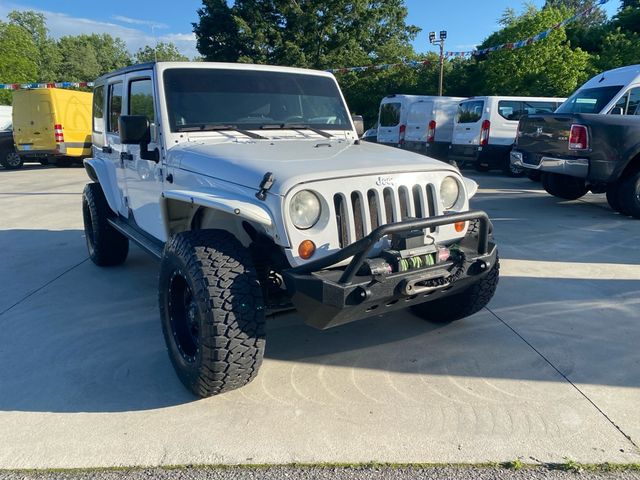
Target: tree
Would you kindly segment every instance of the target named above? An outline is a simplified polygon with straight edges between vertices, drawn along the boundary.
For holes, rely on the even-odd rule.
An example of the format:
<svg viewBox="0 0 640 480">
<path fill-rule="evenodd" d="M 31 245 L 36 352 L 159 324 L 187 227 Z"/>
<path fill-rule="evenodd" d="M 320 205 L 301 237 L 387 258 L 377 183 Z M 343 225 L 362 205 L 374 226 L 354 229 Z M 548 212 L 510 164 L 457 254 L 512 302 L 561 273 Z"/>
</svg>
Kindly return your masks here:
<svg viewBox="0 0 640 480">
<path fill-rule="evenodd" d="M 568 95 L 591 74 L 588 65 L 589 55 L 578 48 L 572 48 L 567 39 L 564 28 L 559 28 L 552 31 L 547 38 L 518 49 L 504 49 L 489 54 L 484 58 L 479 59 L 478 71 L 481 81 L 476 94 L 555 96 Z M 565 8 L 547 7 L 541 10 L 529 5 L 528 10 L 517 18 L 509 25 L 489 36 L 480 48 L 522 40 L 537 34 L 555 25 L 566 18 L 568 13 Z"/>
<path fill-rule="evenodd" d="M 403 0 L 354 0 L 236 0 L 231 8 L 224 0 L 203 0 L 203 8 L 198 10 L 199 22 L 194 25 L 198 50 L 207 60 L 252 62 L 321 68 L 385 61 L 393 61 L 414 56 L 410 42 L 420 29 L 406 23 L 407 10 Z"/>
<path fill-rule="evenodd" d="M 35 81 L 51 81 L 56 78 L 57 72 L 59 65 L 59 58 L 57 54 L 55 41 L 49 37 L 44 14 L 32 11 L 11 11 L 7 16 L 10 24 L 18 26 L 24 29 L 31 37 L 38 50 L 38 54 L 34 58 L 37 65 L 37 74 L 30 80 Z"/>
<path fill-rule="evenodd" d="M 603 24 L 607 19 L 605 12 L 601 9 L 597 0 L 546 0 L 545 4 L 545 8 L 565 8 L 572 14 L 583 12 L 589 9 L 593 9 L 591 13 L 573 22 L 573 26 L 578 26 L 582 28 L 587 28 Z"/>
<path fill-rule="evenodd" d="M 132 63 L 131 57 L 126 48 L 126 44 L 119 38 L 114 38 L 107 34 L 93 34 L 89 35 L 83 34 L 82 35 L 61 37 L 57 44 L 58 50 L 61 60 L 59 74 L 60 80 L 71 81 L 91 81 L 103 74 L 116 69 L 124 67 Z"/>
<path fill-rule="evenodd" d="M 38 48 L 34 43 L 33 39 L 25 29 L 15 24 L 0 22 L 0 54 L 0 83 L 14 83 L 31 82 L 36 77 L 38 70 L 38 63 L 34 60 L 38 55 Z M 0 90 L 0 104 L 11 104 L 11 92 L 7 90 Z"/>
<path fill-rule="evenodd" d="M 156 61 L 187 61 L 190 59 L 186 56 L 181 54 L 173 43 L 158 42 L 154 47 L 148 45 L 139 49 L 135 55 L 135 59 L 136 63 L 142 63 Z"/>
</svg>

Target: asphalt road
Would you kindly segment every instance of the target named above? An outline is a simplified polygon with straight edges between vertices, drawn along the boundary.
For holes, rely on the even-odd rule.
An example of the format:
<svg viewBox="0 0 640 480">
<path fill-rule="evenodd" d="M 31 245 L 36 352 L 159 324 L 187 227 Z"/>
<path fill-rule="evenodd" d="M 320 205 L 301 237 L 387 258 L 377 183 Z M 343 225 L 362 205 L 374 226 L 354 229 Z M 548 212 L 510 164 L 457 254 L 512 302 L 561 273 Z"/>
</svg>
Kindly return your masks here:
<svg viewBox="0 0 640 480">
<path fill-rule="evenodd" d="M 405 311 L 321 332 L 305 327 L 295 313 L 269 322 L 266 358 L 258 379 L 243 389 L 203 401 L 188 394 L 176 378 L 165 351 L 158 318 L 156 288 L 158 264 L 136 248 L 124 266 L 101 270 L 86 259 L 79 195 L 87 179 L 83 169 L 29 168 L 0 172 L 0 469 L 179 465 L 395 462 L 400 463 L 460 463 L 521 461 L 525 463 L 601 462 L 640 463 L 640 256 L 640 223 L 612 213 L 601 194 L 570 203 L 549 197 L 530 180 L 472 174 L 482 187 L 472 206 L 488 211 L 494 222 L 503 268 L 497 295 L 488 308 L 470 318 L 447 326 L 427 324 Z"/>
</svg>

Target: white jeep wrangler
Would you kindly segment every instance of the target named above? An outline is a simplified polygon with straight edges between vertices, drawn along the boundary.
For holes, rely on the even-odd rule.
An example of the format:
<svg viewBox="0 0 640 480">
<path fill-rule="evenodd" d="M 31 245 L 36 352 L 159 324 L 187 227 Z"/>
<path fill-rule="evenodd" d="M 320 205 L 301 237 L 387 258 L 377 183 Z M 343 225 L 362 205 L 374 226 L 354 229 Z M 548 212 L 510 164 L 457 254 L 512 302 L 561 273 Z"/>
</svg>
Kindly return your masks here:
<svg viewBox="0 0 640 480">
<path fill-rule="evenodd" d="M 497 288 L 499 264 L 486 213 L 468 210 L 468 201 L 478 188 L 474 181 L 464 179 L 454 167 L 421 155 L 360 141 L 335 78 L 329 73 L 289 68 L 236 64 L 194 63 L 152 63 L 128 67 L 103 76 L 95 82 L 93 114 L 93 156 L 83 162 L 91 180 L 83 193 L 83 212 L 87 244 L 91 260 L 102 267 L 124 263 L 131 240 L 160 260 L 159 303 L 162 326 L 169 354 L 182 383 L 199 396 L 209 396 L 243 386 L 256 377 L 265 349 L 265 317 L 295 308 L 310 325 L 321 329 L 411 306 L 420 318 L 446 323 L 472 314 L 487 305 Z"/>
</svg>

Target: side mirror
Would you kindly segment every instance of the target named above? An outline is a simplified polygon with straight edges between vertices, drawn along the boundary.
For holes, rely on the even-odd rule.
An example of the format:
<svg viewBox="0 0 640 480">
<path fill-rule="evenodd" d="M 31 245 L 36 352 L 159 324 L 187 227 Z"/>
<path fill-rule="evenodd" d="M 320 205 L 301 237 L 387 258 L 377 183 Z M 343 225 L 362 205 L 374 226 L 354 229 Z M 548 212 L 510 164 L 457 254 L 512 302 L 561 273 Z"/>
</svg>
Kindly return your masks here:
<svg viewBox="0 0 640 480">
<path fill-rule="evenodd" d="M 157 148 L 152 151 L 148 151 L 148 146 L 151 141 L 151 128 L 147 117 L 143 115 L 121 115 L 118 120 L 120 140 L 123 145 L 140 145 L 140 159 L 155 161 L 155 163 L 159 163 L 159 152 Z"/>
<path fill-rule="evenodd" d="M 118 120 L 120 140 L 122 144 L 130 145 L 132 144 L 136 145 L 149 144 L 151 136 L 149 122 L 146 116 L 140 115 L 121 115 Z"/>
<path fill-rule="evenodd" d="M 624 109 L 621 107 L 615 107 L 611 110 L 610 114 L 613 115 L 624 115 Z"/>
<path fill-rule="evenodd" d="M 352 115 L 352 120 L 354 124 L 356 131 L 358 137 L 361 137 L 364 133 L 364 121 L 362 116 L 360 115 Z"/>
</svg>

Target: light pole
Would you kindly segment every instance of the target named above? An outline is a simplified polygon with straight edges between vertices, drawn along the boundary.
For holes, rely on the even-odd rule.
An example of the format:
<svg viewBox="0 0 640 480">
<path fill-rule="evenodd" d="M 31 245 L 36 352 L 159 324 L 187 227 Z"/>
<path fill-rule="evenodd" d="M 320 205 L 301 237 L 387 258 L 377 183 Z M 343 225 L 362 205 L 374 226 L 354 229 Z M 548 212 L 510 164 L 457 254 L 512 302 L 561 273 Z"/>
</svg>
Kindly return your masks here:
<svg viewBox="0 0 640 480">
<path fill-rule="evenodd" d="M 443 96 L 443 87 L 444 65 L 444 47 L 445 41 L 447 37 L 447 31 L 439 31 L 439 40 L 436 40 L 436 32 L 429 32 L 429 39 L 430 43 L 435 45 L 439 45 L 440 49 L 440 65 L 439 88 L 439 96 Z"/>
</svg>

